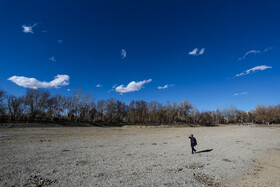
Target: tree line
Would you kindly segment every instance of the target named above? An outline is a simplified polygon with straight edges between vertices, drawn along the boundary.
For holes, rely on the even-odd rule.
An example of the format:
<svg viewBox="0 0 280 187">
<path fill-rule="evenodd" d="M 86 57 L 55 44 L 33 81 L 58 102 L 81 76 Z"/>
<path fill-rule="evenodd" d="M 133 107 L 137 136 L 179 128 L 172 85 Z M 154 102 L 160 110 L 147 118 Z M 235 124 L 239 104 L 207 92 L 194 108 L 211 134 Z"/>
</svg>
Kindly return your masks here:
<svg viewBox="0 0 280 187">
<path fill-rule="evenodd" d="M 259 123 L 263 124 L 280 123 L 280 105 L 274 106 L 266 106 L 262 105 L 258 106 L 253 111 L 241 111 L 232 106 L 214 111 L 200 111 L 187 100 L 175 103 L 166 102 L 166 105 L 156 101 L 147 102 L 142 100 L 138 101 L 131 101 L 128 105 L 121 101 L 113 99 L 95 101 L 91 94 L 84 93 L 79 89 L 74 90 L 73 95 L 69 96 L 55 95 L 51 95 L 49 91 L 40 89 L 27 89 L 26 94 L 20 97 L 9 95 L 0 89 L 0 122 L 34 122 L 57 123 L 64 122 L 87 123 L 125 124 L 158 125 L 211 125 L 235 123 Z"/>
</svg>

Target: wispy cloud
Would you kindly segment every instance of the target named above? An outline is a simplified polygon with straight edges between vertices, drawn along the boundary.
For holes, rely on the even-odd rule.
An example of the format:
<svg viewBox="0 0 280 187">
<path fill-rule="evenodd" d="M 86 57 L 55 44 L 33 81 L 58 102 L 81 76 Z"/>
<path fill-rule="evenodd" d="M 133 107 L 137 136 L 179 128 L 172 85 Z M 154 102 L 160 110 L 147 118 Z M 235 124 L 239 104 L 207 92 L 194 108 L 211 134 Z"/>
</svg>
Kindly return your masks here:
<svg viewBox="0 0 280 187">
<path fill-rule="evenodd" d="M 117 84 L 116 84 L 114 85 L 113 85 L 112 89 L 107 92 L 109 93 L 113 91 L 115 91 L 115 89 L 117 86 Z"/>
<path fill-rule="evenodd" d="M 271 47 L 264 49 L 263 52 L 266 52 L 273 49 L 273 47 Z"/>
<path fill-rule="evenodd" d="M 26 33 L 33 33 L 33 29 L 37 24 L 36 22 L 35 24 L 31 26 L 23 25 L 22 24 L 23 32 Z"/>
<path fill-rule="evenodd" d="M 175 86 L 173 84 L 167 85 L 169 84 L 162 86 L 158 86 L 157 89 L 164 90 L 162 89 L 166 89 L 170 87 L 171 87 Z"/>
<path fill-rule="evenodd" d="M 55 62 L 56 60 L 54 56 L 53 56 L 49 58 L 50 61 Z"/>
<path fill-rule="evenodd" d="M 63 43 L 63 40 L 57 40 L 58 45 L 59 44 Z"/>
<path fill-rule="evenodd" d="M 70 90 L 71 89 L 67 89 L 68 93 Z"/>
<path fill-rule="evenodd" d="M 98 88 L 102 87 L 102 85 L 98 84 L 95 86 Z"/>
<path fill-rule="evenodd" d="M 126 86 L 122 85 L 115 87 L 115 91 L 121 93 L 119 94 L 123 94 L 125 93 L 138 91 L 142 89 L 144 84 L 150 83 L 153 80 L 151 79 L 147 79 L 149 80 L 145 80 L 137 82 L 133 81 L 131 82 Z"/>
<path fill-rule="evenodd" d="M 35 89 L 40 88 L 58 88 L 62 86 L 66 86 L 69 85 L 69 81 L 70 77 L 67 75 L 58 75 L 53 78 L 55 79 L 49 82 L 44 81 L 40 81 L 34 78 L 32 78 L 21 76 L 13 76 L 7 79 L 20 86 L 22 86 L 22 87 Z"/>
<path fill-rule="evenodd" d="M 246 55 L 252 54 L 256 54 L 260 53 L 260 50 L 251 50 L 247 52 L 243 55 L 243 56 L 239 58 L 239 60 L 243 60 L 248 56 Z"/>
<path fill-rule="evenodd" d="M 204 54 L 205 50 L 205 48 L 202 48 L 199 53 L 199 55 L 200 55 Z"/>
<path fill-rule="evenodd" d="M 249 93 L 247 92 L 243 92 L 239 93 L 235 93 L 233 96 L 248 95 L 247 94 Z"/>
<path fill-rule="evenodd" d="M 122 49 L 121 52 L 121 57 L 122 59 L 126 58 L 127 54 L 126 50 L 124 49 Z"/>
<path fill-rule="evenodd" d="M 244 60 L 248 55 L 253 54 L 258 54 L 266 52 L 274 48 L 272 47 L 268 47 L 270 48 L 267 48 L 263 50 L 251 50 L 246 52 L 243 56 L 238 59 L 239 60 Z"/>
<path fill-rule="evenodd" d="M 204 54 L 205 50 L 205 48 L 200 49 L 200 50 L 197 48 L 194 49 L 188 53 L 189 55 L 198 56 Z"/>
<path fill-rule="evenodd" d="M 262 66 L 257 66 L 245 71 L 241 73 L 236 75 L 235 77 L 237 77 L 244 76 L 256 71 L 261 71 L 272 68 L 271 66 L 261 65 Z"/>
</svg>

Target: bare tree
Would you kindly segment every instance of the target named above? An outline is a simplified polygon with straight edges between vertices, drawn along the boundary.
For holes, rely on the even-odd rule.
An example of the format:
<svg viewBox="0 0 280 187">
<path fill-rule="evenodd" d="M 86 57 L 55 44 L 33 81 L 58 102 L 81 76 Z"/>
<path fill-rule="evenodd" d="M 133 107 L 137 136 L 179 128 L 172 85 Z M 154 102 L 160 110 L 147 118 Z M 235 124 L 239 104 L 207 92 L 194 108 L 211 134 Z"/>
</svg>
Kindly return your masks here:
<svg viewBox="0 0 280 187">
<path fill-rule="evenodd" d="M 27 89 L 26 95 L 25 98 L 25 104 L 27 107 L 29 111 L 30 118 L 33 120 L 35 119 L 36 115 L 41 114 L 45 114 L 45 113 L 47 106 L 47 102 L 50 95 L 51 94 L 47 91 L 45 91 L 38 89 Z"/>
<path fill-rule="evenodd" d="M 212 117 L 211 112 L 202 112 L 200 115 L 199 124 L 208 126 L 210 125 L 214 125 L 213 115 Z"/>
<path fill-rule="evenodd" d="M 48 91 L 37 89 L 27 89 L 25 96 L 17 97 L 11 95 L 7 95 L 4 91 L 0 91 L 0 120 L 3 121 L 10 119 L 13 121 L 32 121 L 41 119 L 41 121 L 58 122 L 64 121 L 73 122 L 89 122 L 119 123 L 140 124 L 144 125 L 151 124 L 159 125 L 160 124 L 189 124 L 212 125 L 232 123 L 244 123 L 253 122 L 265 124 L 280 123 L 280 105 L 274 106 L 267 106 L 261 105 L 257 106 L 255 110 L 249 111 L 242 111 L 237 109 L 233 106 L 226 107 L 222 110 L 218 109 L 215 111 L 207 111 L 201 112 L 188 101 L 182 101 L 178 103 L 172 103 L 168 102 L 164 105 L 156 101 L 153 101 L 148 103 L 142 100 L 138 101 L 132 100 L 128 106 L 123 102 L 114 99 L 100 100 L 95 104 L 94 99 L 91 94 L 81 91 L 81 89 L 75 90 L 72 96 L 51 95 Z"/>
<path fill-rule="evenodd" d="M 24 108 L 24 98 L 23 96 L 18 98 L 14 96 L 8 96 L 8 105 L 9 115 L 11 118 L 11 120 L 20 120 L 20 116 L 23 114 Z"/>
<path fill-rule="evenodd" d="M 117 101 L 116 104 L 116 122 L 120 123 L 121 122 L 127 122 L 127 117 L 126 119 L 128 108 L 124 102 Z"/>
<path fill-rule="evenodd" d="M 260 123 L 264 123 L 264 125 L 267 121 L 266 116 L 266 109 L 264 105 L 258 105 L 255 110 L 254 113 L 254 115 L 256 122 Z"/>
<path fill-rule="evenodd" d="M 104 121 L 104 116 L 106 108 L 106 104 L 105 100 L 99 100 L 97 103 L 97 121 Z"/>
<path fill-rule="evenodd" d="M 4 120 L 4 119 L 6 112 L 6 106 L 5 99 L 6 101 L 6 96 L 4 91 L 0 90 L 0 119 Z"/>
<path fill-rule="evenodd" d="M 160 112 L 162 109 L 162 104 L 156 101 L 151 101 L 153 102 L 149 102 L 148 105 L 148 112 L 149 116 L 148 119 L 149 123 L 153 124 L 154 123 L 158 124 L 159 123 L 161 122 L 160 116 Z"/>
<path fill-rule="evenodd" d="M 192 121 L 191 123 L 194 124 L 198 124 L 199 123 L 200 113 L 198 109 L 194 108 L 192 108 L 190 114 L 191 115 L 190 118 Z"/>
</svg>

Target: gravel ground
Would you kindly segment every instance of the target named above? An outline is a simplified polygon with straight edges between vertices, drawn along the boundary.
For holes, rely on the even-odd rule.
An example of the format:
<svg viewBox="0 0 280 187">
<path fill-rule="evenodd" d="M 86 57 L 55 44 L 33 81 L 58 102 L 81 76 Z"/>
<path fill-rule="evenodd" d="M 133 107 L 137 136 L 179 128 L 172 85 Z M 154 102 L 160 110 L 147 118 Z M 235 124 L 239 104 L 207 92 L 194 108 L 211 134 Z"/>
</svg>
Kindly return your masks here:
<svg viewBox="0 0 280 187">
<path fill-rule="evenodd" d="M 227 126 L 217 127 L 173 128 L 149 128 L 131 127 L 109 128 L 87 127 L 39 128 L 24 128 L 0 129 L 0 186 L 133 186 L 235 186 L 238 182 L 238 186 L 246 186 L 255 185 L 254 177 L 259 179 L 261 184 L 270 184 L 269 186 L 280 186 L 279 181 L 267 177 L 272 170 L 275 176 L 280 176 L 279 158 L 280 148 L 280 127 Z M 197 154 L 192 155 L 188 137 L 192 132 L 198 140 Z M 272 183 L 265 183 L 268 179 Z"/>
</svg>

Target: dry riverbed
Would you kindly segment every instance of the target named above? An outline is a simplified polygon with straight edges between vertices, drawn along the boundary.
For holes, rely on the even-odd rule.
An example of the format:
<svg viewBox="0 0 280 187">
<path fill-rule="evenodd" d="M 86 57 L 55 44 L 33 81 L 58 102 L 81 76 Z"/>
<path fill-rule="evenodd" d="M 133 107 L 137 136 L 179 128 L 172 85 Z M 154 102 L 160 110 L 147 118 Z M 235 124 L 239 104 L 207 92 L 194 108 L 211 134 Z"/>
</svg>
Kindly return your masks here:
<svg viewBox="0 0 280 187">
<path fill-rule="evenodd" d="M 0 129 L 0 186 L 133 186 L 280 186 L 280 161 L 279 157 L 280 149 L 280 127 L 227 126 L 217 127 L 173 128 L 151 128 L 129 127 L 109 128 L 87 127 L 35 128 L 22 128 Z M 192 155 L 187 135 L 194 134 L 198 141 L 197 154 Z"/>
</svg>

